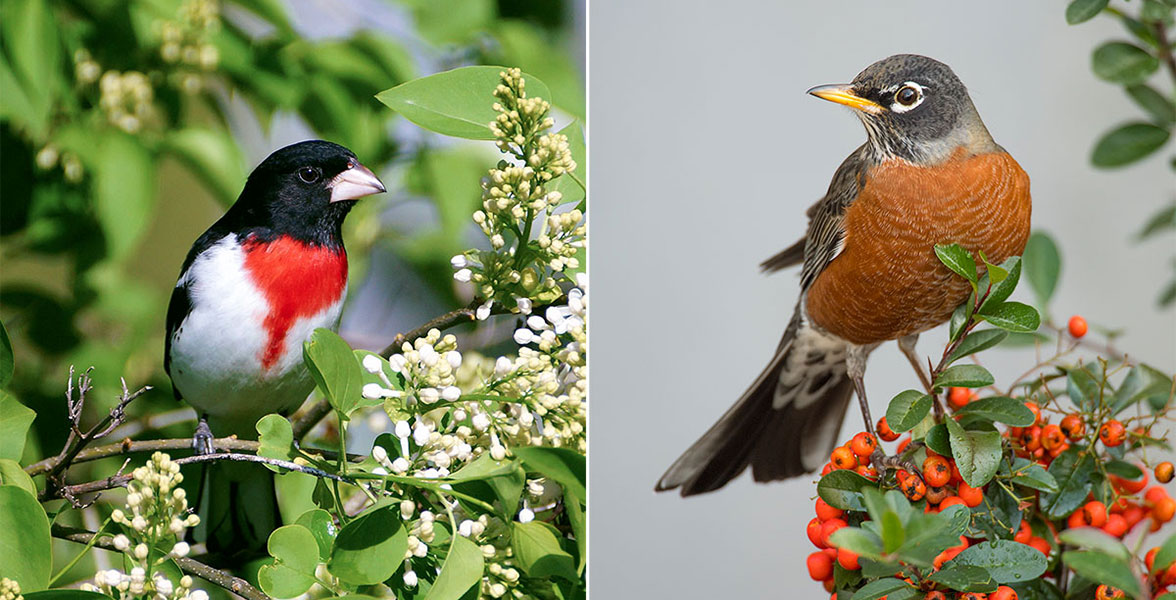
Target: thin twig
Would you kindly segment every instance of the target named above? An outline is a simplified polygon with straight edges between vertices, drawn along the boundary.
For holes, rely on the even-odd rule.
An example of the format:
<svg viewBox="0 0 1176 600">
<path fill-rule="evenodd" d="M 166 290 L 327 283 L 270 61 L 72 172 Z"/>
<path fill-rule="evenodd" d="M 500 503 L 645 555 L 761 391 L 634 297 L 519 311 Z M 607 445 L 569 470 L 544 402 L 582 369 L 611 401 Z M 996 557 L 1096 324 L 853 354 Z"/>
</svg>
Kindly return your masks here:
<svg viewBox="0 0 1176 600">
<path fill-rule="evenodd" d="M 1174 81 L 1176 81 L 1176 57 L 1168 39 L 1166 27 L 1163 22 L 1158 21 L 1153 24 L 1154 31 L 1159 48 L 1160 58 L 1167 67 Z"/>
<path fill-rule="evenodd" d="M 236 577 L 225 571 L 219 570 L 194 559 L 186 557 L 176 557 L 175 562 L 184 573 L 200 578 L 248 600 L 272 600 L 267 595 L 250 584 L 246 580 Z M 92 541 L 94 546 L 115 552 L 120 552 L 114 545 L 112 540 L 100 537 L 95 541 L 96 534 L 90 531 L 53 524 L 51 531 L 53 537 L 81 544 L 90 544 Z"/>
</svg>

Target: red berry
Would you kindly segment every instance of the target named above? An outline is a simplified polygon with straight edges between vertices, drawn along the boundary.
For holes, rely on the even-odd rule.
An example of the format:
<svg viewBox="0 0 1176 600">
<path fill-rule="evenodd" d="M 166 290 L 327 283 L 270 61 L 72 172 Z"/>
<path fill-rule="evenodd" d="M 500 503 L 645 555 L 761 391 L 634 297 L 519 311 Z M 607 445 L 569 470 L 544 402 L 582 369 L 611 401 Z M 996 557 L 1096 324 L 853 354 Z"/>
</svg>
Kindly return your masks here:
<svg viewBox="0 0 1176 600">
<path fill-rule="evenodd" d="M 1176 516 L 1176 501 L 1169 497 L 1160 499 L 1159 501 L 1153 504 L 1151 512 L 1153 518 L 1160 523 L 1166 523 L 1172 520 L 1173 516 Z"/>
<path fill-rule="evenodd" d="M 818 519 L 822 522 L 841 517 L 844 515 L 844 511 L 827 504 L 822 498 L 817 498 L 815 505 L 815 511 Z"/>
<path fill-rule="evenodd" d="M 1058 425 L 1054 424 L 1048 424 L 1042 428 L 1040 436 L 1042 447 L 1051 452 L 1056 448 L 1066 442 L 1066 436 Z"/>
<path fill-rule="evenodd" d="M 1085 424 L 1079 414 L 1071 414 L 1066 416 L 1062 419 L 1060 427 L 1064 434 L 1068 437 L 1070 441 L 1079 441 L 1085 435 Z"/>
<path fill-rule="evenodd" d="M 833 547 L 829 540 L 830 536 L 838 530 L 847 526 L 846 521 L 836 518 L 823 523 L 821 527 L 821 532 L 820 539 L 823 545 L 827 548 L 831 548 Z"/>
<path fill-rule="evenodd" d="M 1088 332 L 1088 326 L 1086 320 L 1080 316 L 1076 315 L 1071 317 L 1068 323 L 1068 329 L 1070 334 L 1075 338 L 1081 338 Z"/>
<path fill-rule="evenodd" d="M 958 487 L 958 495 L 964 502 L 967 507 L 974 507 L 980 505 L 983 501 L 983 489 L 971 487 L 965 482 L 961 482 Z"/>
<path fill-rule="evenodd" d="M 949 404 L 956 409 L 961 409 L 974 399 L 975 394 L 970 388 L 956 387 L 950 387 L 947 399 Z"/>
<path fill-rule="evenodd" d="M 1036 549 L 1048 558 L 1050 554 L 1051 548 L 1048 542 L 1043 538 L 1035 536 L 1030 538 L 1028 545 Z"/>
<path fill-rule="evenodd" d="M 1010 587 L 1002 585 L 996 591 L 989 594 L 988 596 L 988 600 L 1018 600 L 1018 596 L 1015 590 Z"/>
<path fill-rule="evenodd" d="M 810 577 L 815 581 L 823 581 L 833 575 L 833 559 L 823 552 L 816 552 L 809 555 L 806 561 Z"/>
<path fill-rule="evenodd" d="M 831 455 L 831 463 L 835 469 L 856 469 L 859 463 L 857 458 L 853 451 L 846 447 L 841 446 L 834 449 Z"/>
<path fill-rule="evenodd" d="M 939 487 L 946 485 L 951 480 L 951 470 L 950 465 L 946 459 L 940 456 L 928 456 L 923 465 L 923 477 L 928 486 Z"/>
<path fill-rule="evenodd" d="M 806 527 L 806 533 L 811 542 L 818 548 L 821 549 L 826 548 L 821 538 L 822 522 L 817 518 L 813 518 Z"/>
<path fill-rule="evenodd" d="M 1124 592 L 1116 588 L 1101 583 L 1097 588 L 1095 598 L 1098 600 L 1121 600 L 1127 597 Z"/>
<path fill-rule="evenodd" d="M 860 566 L 857 554 L 841 547 L 838 551 L 837 562 L 843 568 L 849 570 L 859 570 Z"/>
<path fill-rule="evenodd" d="M 1110 514 L 1107 518 L 1106 524 L 1101 529 L 1109 535 L 1116 537 L 1123 537 L 1129 531 L 1130 527 L 1125 517 L 1120 514 Z"/>
<path fill-rule="evenodd" d="M 1091 501 L 1084 505 L 1080 511 L 1086 524 L 1095 527 L 1101 527 L 1107 522 L 1107 510 L 1105 505 L 1098 501 Z"/>
<path fill-rule="evenodd" d="M 873 436 L 866 432 L 860 432 L 851 439 L 849 446 L 852 451 L 860 458 L 868 458 L 877 448 L 877 442 Z"/>
<path fill-rule="evenodd" d="M 947 600 L 947 597 L 944 592 L 938 590 L 934 590 L 929 592 L 925 595 L 923 600 Z"/>
<path fill-rule="evenodd" d="M 1166 461 L 1157 465 L 1154 470 L 1156 480 L 1161 483 L 1168 483 L 1173 479 L 1174 471 L 1175 469 L 1173 463 Z"/>
<path fill-rule="evenodd" d="M 1113 419 L 1103 424 L 1099 432 L 1099 437 L 1103 444 L 1108 447 L 1113 447 L 1121 445 L 1125 438 L 1125 429 L 1120 421 Z"/>
<path fill-rule="evenodd" d="M 876 423 L 876 431 L 880 439 L 886 442 L 892 442 L 898 439 L 900 434 L 896 433 L 888 426 L 885 415 Z"/>
<path fill-rule="evenodd" d="M 916 476 L 908 476 L 907 479 L 900 484 L 900 488 L 906 497 L 913 502 L 921 500 L 926 494 L 927 489 L 926 485 L 920 477 Z"/>
</svg>

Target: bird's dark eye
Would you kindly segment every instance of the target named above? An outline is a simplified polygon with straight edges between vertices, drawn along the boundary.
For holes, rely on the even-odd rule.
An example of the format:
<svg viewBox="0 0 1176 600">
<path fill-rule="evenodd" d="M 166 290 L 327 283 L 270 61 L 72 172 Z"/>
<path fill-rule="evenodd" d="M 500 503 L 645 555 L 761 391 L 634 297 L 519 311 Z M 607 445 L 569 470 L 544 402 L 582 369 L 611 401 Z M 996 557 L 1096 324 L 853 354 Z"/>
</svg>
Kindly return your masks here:
<svg viewBox="0 0 1176 600">
<path fill-rule="evenodd" d="M 321 176 L 321 173 L 319 169 L 312 167 L 303 167 L 298 170 L 298 177 L 304 182 L 308 184 L 314 183 L 320 180 Z"/>
<path fill-rule="evenodd" d="M 895 101 L 901 105 L 906 106 L 911 106 L 919 99 L 920 93 L 918 89 L 910 85 L 906 85 L 898 90 L 895 95 Z"/>
</svg>

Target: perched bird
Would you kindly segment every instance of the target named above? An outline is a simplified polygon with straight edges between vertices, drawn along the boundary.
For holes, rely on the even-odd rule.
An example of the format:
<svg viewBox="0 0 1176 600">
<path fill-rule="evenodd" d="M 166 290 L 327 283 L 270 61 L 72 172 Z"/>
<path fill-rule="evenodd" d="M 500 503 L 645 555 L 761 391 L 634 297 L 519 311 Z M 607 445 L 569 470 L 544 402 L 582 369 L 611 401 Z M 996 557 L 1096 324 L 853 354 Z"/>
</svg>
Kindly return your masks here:
<svg viewBox="0 0 1176 600">
<path fill-rule="evenodd" d="M 896 339 L 927 388 L 929 384 L 914 350 L 918 334 L 945 322 L 970 293 L 970 285 L 938 262 L 933 245 L 955 243 L 996 263 L 1023 251 L 1029 235 L 1031 204 L 1028 177 L 1015 160 L 992 139 L 961 81 L 947 65 L 920 55 L 895 55 L 870 65 L 849 84 L 818 86 L 807 93 L 851 108 L 865 126 L 868 140 L 840 164 L 824 197 L 808 210 L 809 224 L 804 238 L 761 264 L 768 273 L 802 263 L 800 296 L 793 316 L 770 363 L 738 401 L 668 469 L 656 485 L 658 491 L 680 488 L 683 497 L 716 490 L 750 466 L 755 481 L 772 481 L 801 475 L 822 467 L 833 448 L 851 395 L 856 392 L 868 431 L 874 431 L 862 379 L 868 354 L 883 342 Z"/>
<path fill-rule="evenodd" d="M 197 432 L 197 452 L 211 452 L 211 434 L 256 438 L 255 422 L 266 414 L 293 412 L 307 397 L 315 385 L 302 360 L 302 345 L 316 328 L 337 329 L 347 284 L 348 265 L 341 233 L 342 222 L 358 198 L 386 191 L 380 180 L 348 150 L 338 144 L 315 140 L 289 145 L 268 156 L 250 175 L 236 203 L 194 243 L 185 261 L 168 306 L 164 364 L 177 398 L 189 402 L 202 416 Z M 236 554 L 264 548 L 267 534 L 279 525 L 273 477 L 258 465 L 219 463 L 207 470 L 199 506 L 209 552 Z"/>
</svg>

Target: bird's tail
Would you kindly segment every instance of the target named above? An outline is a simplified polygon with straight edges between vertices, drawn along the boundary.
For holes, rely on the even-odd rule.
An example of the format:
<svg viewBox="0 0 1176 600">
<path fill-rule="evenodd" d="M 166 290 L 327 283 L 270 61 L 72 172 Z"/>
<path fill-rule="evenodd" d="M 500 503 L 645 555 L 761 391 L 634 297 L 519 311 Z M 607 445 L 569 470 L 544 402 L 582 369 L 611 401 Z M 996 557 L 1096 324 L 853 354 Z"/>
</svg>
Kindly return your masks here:
<svg viewBox="0 0 1176 600">
<path fill-rule="evenodd" d="M 803 323 L 798 312 L 788 327 L 773 359 L 742 397 L 697 441 L 669 468 L 656 485 L 657 492 L 679 488 L 683 497 L 716 490 L 751 466 L 754 479 L 761 482 L 800 476 L 820 468 L 834 447 L 853 387 L 846 370 L 846 343 L 823 334 Z"/>
<path fill-rule="evenodd" d="M 241 463 L 229 461 L 217 461 L 206 464 L 202 472 L 200 500 L 196 511 L 202 520 L 195 533 L 196 540 L 205 542 L 209 553 L 221 558 L 248 558 L 265 554 L 269 533 L 281 525 L 277 501 L 274 475 L 261 465 L 254 463 Z"/>
</svg>

